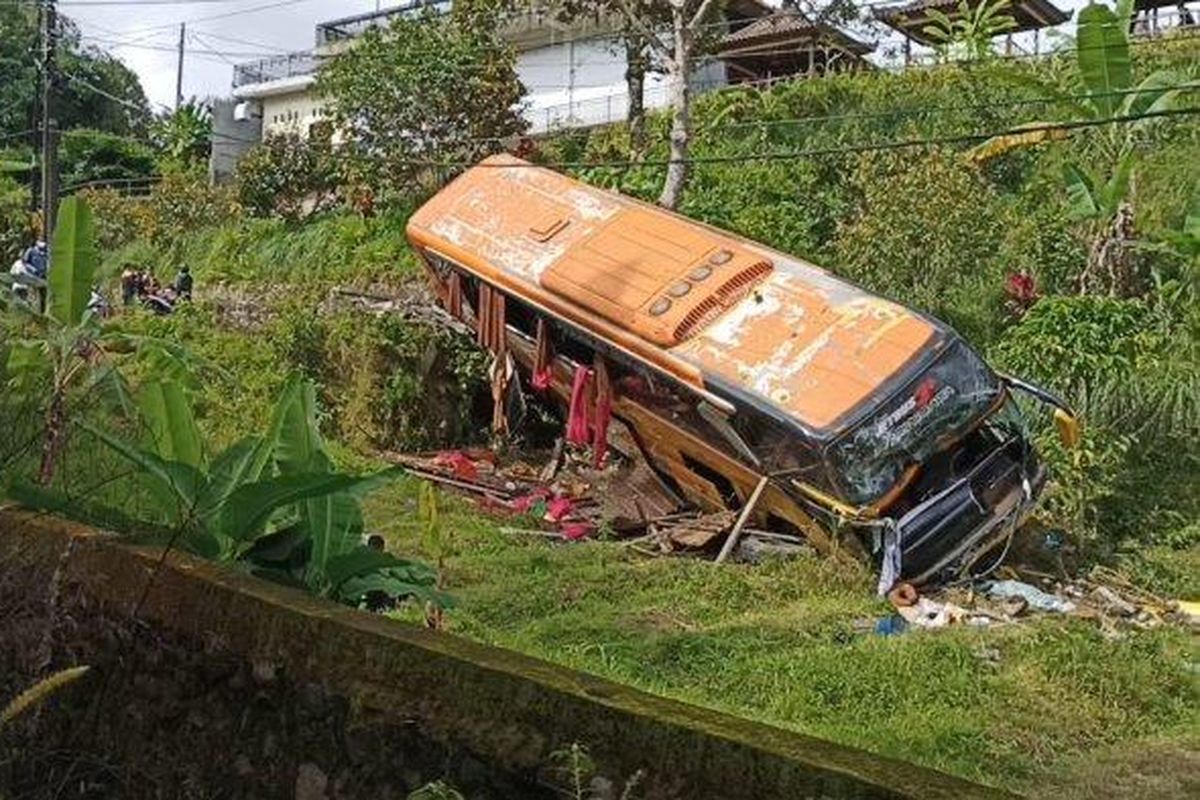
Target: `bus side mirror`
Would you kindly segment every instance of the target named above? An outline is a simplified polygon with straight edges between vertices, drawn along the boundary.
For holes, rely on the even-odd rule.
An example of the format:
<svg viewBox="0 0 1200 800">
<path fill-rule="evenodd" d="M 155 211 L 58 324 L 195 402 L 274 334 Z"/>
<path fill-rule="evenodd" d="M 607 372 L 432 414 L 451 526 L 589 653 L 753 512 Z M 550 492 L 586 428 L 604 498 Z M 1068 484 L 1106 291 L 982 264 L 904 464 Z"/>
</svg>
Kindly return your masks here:
<svg viewBox="0 0 1200 800">
<path fill-rule="evenodd" d="M 1081 439 L 1081 428 L 1078 418 L 1061 408 L 1055 408 L 1053 416 L 1055 425 L 1061 442 L 1067 449 L 1074 449 L 1079 446 Z"/>
</svg>

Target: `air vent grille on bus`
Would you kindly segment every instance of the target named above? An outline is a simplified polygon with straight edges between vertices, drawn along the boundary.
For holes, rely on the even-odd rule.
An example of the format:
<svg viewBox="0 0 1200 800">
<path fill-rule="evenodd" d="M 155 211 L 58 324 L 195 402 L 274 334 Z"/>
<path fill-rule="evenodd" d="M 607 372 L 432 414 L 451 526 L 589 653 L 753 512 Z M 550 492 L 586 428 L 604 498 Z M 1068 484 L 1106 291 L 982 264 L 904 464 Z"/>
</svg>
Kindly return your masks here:
<svg viewBox="0 0 1200 800">
<path fill-rule="evenodd" d="M 676 326 L 673 337 L 677 343 L 682 342 L 714 319 L 725 310 L 744 297 L 752 287 L 764 279 L 773 270 L 771 262 L 761 261 L 753 264 L 740 271 L 693 307 Z"/>
</svg>

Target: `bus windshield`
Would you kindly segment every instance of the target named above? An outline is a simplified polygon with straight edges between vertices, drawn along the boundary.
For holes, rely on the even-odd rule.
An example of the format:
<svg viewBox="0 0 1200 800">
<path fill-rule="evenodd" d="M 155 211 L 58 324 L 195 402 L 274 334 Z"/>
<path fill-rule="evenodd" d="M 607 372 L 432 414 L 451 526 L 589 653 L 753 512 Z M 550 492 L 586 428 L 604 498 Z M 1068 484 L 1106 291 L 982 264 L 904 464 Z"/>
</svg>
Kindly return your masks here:
<svg viewBox="0 0 1200 800">
<path fill-rule="evenodd" d="M 877 499 L 896 484 L 910 465 L 923 462 L 945 443 L 945 437 L 959 435 L 991 407 L 1001 389 L 1000 381 L 971 349 L 961 342 L 955 342 L 927 369 L 880 409 L 833 442 L 828 449 L 830 462 L 849 502 L 868 503 Z"/>
</svg>

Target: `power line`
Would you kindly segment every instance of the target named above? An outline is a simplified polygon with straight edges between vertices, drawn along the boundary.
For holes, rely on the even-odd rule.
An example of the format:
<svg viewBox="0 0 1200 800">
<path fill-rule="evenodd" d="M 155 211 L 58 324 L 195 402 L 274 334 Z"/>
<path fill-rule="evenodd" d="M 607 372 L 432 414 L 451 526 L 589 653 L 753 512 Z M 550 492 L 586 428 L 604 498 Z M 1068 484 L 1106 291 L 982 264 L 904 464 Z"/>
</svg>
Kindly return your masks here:
<svg viewBox="0 0 1200 800">
<path fill-rule="evenodd" d="M 1136 122 L 1144 119 L 1163 118 L 1200 114 L 1200 106 L 1178 109 L 1173 109 L 1093 120 L 1084 120 L 1017 127 L 993 131 L 931 137 L 912 138 L 880 143 L 800 150 L 724 156 L 703 156 L 678 159 L 611 160 L 591 162 L 584 161 L 508 164 L 477 164 L 466 162 L 441 162 L 429 160 L 401 160 L 394 163 L 410 166 L 446 168 L 465 168 L 478 166 L 485 168 L 539 168 L 576 169 L 603 167 L 665 167 L 675 163 L 702 164 L 744 163 L 768 161 L 781 161 L 833 155 L 862 153 L 979 142 L 998 137 L 1048 131 L 1065 131 Z"/>
</svg>

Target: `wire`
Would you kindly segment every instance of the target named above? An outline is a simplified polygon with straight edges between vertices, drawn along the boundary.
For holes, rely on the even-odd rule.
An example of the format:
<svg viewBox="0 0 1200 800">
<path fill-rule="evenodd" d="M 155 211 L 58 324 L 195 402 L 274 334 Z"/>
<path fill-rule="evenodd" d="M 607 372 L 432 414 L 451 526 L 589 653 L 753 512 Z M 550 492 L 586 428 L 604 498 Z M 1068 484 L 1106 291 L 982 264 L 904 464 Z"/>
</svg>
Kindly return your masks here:
<svg viewBox="0 0 1200 800">
<path fill-rule="evenodd" d="M 147 109 L 125 98 L 122 98 L 112 94 L 105 90 L 100 88 L 81 78 L 65 71 L 60 70 L 60 74 L 72 81 L 110 100 L 139 113 L 145 113 Z"/>
<path fill-rule="evenodd" d="M 1115 124 L 1131 123 L 1146 119 L 1163 118 L 1200 114 L 1200 106 L 1180 109 L 1172 109 L 1094 120 L 1086 120 L 1015 127 L 996 131 L 899 140 L 874 144 L 852 145 L 794 151 L 783 151 L 727 156 L 705 156 L 682 159 L 610 160 L 596 162 L 576 161 L 506 164 L 477 164 L 466 162 L 441 162 L 429 160 L 402 160 L 394 163 L 410 166 L 453 168 L 479 167 L 484 168 L 541 168 L 574 169 L 604 167 L 663 167 L 678 163 L 695 164 L 715 164 L 794 160 L 822 156 L 887 151 L 920 147 L 973 143 L 1003 136 L 1026 134 L 1042 131 L 1069 131 Z"/>
</svg>

